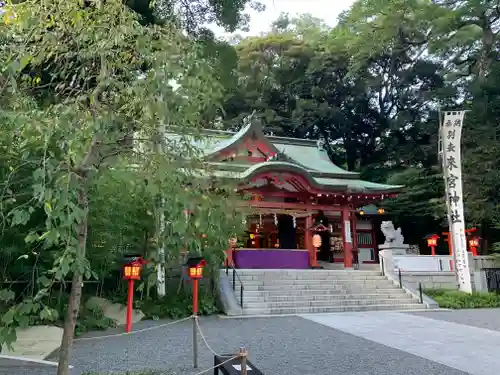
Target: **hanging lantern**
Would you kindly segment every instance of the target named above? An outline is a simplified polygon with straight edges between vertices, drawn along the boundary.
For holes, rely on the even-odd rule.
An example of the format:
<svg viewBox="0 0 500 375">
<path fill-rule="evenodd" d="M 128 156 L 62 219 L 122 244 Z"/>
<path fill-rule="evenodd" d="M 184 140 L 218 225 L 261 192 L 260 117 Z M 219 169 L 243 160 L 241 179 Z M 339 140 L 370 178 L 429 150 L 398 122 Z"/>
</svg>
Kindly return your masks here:
<svg viewBox="0 0 500 375">
<path fill-rule="evenodd" d="M 293 227 L 296 228 L 296 218 L 297 217 L 293 216 Z"/>
<path fill-rule="evenodd" d="M 277 227 L 278 225 L 278 218 L 276 212 L 274 215 L 274 223 Z"/>
<path fill-rule="evenodd" d="M 318 234 L 314 234 L 312 240 L 313 246 L 316 248 L 320 248 L 322 244 L 322 240 L 320 235 Z"/>
<path fill-rule="evenodd" d="M 229 244 L 230 248 L 232 248 L 233 249 L 237 247 L 237 238 L 235 237 L 229 239 Z"/>
<path fill-rule="evenodd" d="M 385 209 L 381 207 L 380 206 L 377 210 L 377 212 L 379 215 L 383 215 L 385 213 Z"/>
<path fill-rule="evenodd" d="M 365 214 L 364 210 L 360 210 L 359 213 L 359 215 L 364 216 L 362 215 L 366 215 Z"/>
</svg>

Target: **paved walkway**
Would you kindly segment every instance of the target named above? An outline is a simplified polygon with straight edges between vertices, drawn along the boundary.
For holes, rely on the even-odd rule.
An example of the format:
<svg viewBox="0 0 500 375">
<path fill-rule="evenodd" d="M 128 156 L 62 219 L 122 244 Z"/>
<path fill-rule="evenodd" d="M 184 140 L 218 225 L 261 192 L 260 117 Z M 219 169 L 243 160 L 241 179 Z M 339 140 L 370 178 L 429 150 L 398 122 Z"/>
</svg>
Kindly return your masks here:
<svg viewBox="0 0 500 375">
<path fill-rule="evenodd" d="M 210 346 L 218 353 L 236 352 L 242 345 L 248 348 L 250 358 L 265 374 L 280 375 L 486 375 L 495 374 L 500 366 L 500 357 L 493 354 L 500 343 L 500 323 L 497 331 L 480 328 L 487 321 L 500 316 L 499 309 L 450 312 L 430 312 L 421 314 L 381 312 L 328 314 L 300 317 L 296 316 L 254 319 L 219 319 L 215 317 L 201 318 L 200 324 Z M 192 325 L 189 320 L 177 324 L 132 334 L 100 338 L 92 336 L 106 335 L 111 332 L 96 333 L 74 343 L 71 375 L 80 375 L 85 372 L 114 373 L 122 374 L 128 371 L 154 369 L 160 375 L 195 375 L 210 368 L 213 362 L 213 355 L 200 338 L 199 345 L 199 369 L 193 369 L 191 346 Z M 33 364 L 26 364 L 22 367 L 10 366 L 0 359 L 0 375 L 54 375 L 56 369 L 52 366 L 41 366 L 35 369 Z M 148 321 L 134 325 L 135 330 L 165 323 Z M 479 327 L 452 322 L 451 321 L 474 321 Z"/>
<path fill-rule="evenodd" d="M 500 368 L 500 356 L 492 355 L 492 351 L 498 350 L 500 343 L 500 332 L 432 318 L 432 312 L 428 316 L 390 312 L 367 312 L 365 313 L 352 313 L 309 315 L 301 315 L 304 318 L 347 333 L 396 349 L 475 375 L 491 375 L 493 370 Z"/>
</svg>

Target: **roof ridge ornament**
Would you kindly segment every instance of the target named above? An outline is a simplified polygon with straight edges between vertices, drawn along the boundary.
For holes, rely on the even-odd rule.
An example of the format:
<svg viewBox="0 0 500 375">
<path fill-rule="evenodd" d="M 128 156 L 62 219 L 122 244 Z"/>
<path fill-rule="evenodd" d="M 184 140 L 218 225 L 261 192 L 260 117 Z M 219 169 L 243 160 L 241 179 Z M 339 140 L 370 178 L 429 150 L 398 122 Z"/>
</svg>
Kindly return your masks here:
<svg viewBox="0 0 500 375">
<path fill-rule="evenodd" d="M 243 128 L 252 123 L 252 121 L 257 111 L 254 109 L 250 114 L 242 118 L 242 122 Z"/>
<path fill-rule="evenodd" d="M 326 141 L 325 137 L 321 135 L 318 139 L 316 143 L 317 147 L 320 151 L 326 151 Z"/>
</svg>

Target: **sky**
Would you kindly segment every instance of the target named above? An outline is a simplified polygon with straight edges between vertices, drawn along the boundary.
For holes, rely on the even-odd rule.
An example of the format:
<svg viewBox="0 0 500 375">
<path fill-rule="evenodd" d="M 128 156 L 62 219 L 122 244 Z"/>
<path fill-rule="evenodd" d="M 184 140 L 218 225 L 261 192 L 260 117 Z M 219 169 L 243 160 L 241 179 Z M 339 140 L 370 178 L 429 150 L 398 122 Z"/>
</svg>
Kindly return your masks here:
<svg viewBox="0 0 500 375">
<path fill-rule="evenodd" d="M 333 26 L 336 24 L 336 19 L 341 12 L 348 9 L 354 2 L 354 0 L 259 0 L 266 5 L 266 10 L 262 12 L 249 11 L 251 17 L 250 24 L 250 31 L 247 33 L 238 32 L 238 34 L 247 35 L 257 35 L 268 30 L 272 22 L 277 19 L 281 12 L 289 13 L 291 16 L 304 13 L 309 13 L 313 16 L 324 20 L 328 25 Z M 223 30 L 216 28 L 212 28 L 217 35 L 224 36 Z"/>
</svg>

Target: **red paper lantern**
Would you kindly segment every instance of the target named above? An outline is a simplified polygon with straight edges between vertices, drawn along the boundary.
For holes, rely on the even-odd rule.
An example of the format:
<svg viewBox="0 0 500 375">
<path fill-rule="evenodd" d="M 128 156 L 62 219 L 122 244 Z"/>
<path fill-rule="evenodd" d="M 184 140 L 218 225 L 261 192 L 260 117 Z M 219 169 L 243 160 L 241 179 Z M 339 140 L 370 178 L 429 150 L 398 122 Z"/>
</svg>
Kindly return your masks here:
<svg viewBox="0 0 500 375">
<path fill-rule="evenodd" d="M 322 243 L 322 240 L 320 235 L 319 234 L 315 234 L 314 236 L 313 234 L 312 242 L 314 247 L 317 248 L 321 247 Z"/>
</svg>

